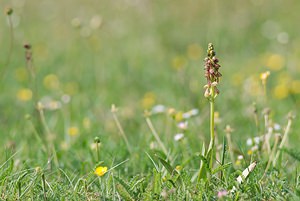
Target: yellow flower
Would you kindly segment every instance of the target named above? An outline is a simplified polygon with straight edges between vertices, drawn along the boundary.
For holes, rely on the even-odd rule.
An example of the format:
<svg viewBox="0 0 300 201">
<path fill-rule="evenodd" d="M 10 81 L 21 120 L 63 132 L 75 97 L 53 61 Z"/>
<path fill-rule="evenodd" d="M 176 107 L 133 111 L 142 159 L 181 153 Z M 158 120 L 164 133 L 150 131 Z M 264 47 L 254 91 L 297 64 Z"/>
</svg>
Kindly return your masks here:
<svg viewBox="0 0 300 201">
<path fill-rule="evenodd" d="M 70 127 L 68 130 L 68 134 L 71 136 L 75 136 L 78 135 L 79 131 L 79 129 L 77 127 L 73 126 L 74 127 Z"/>
<path fill-rule="evenodd" d="M 252 153 L 254 152 L 250 149 L 251 150 L 248 150 L 247 154 L 250 155 L 254 154 Z"/>
<path fill-rule="evenodd" d="M 142 106 L 144 109 L 148 109 L 152 107 L 155 104 L 156 98 L 155 94 L 153 92 L 149 92 L 145 94 L 141 102 Z"/>
<path fill-rule="evenodd" d="M 98 176 L 102 176 L 106 173 L 108 168 L 106 167 L 100 166 L 96 168 L 94 174 L 96 174 Z"/>
<path fill-rule="evenodd" d="M 266 83 L 267 78 L 270 76 L 270 71 L 266 71 L 266 72 L 260 74 L 260 78 L 264 86 Z"/>
<path fill-rule="evenodd" d="M 179 122 L 183 120 L 183 113 L 184 112 L 180 111 L 176 113 L 174 117 L 177 122 Z"/>
<path fill-rule="evenodd" d="M 181 171 L 182 170 L 182 166 L 178 165 L 174 168 L 178 171 Z"/>
<path fill-rule="evenodd" d="M 299 94 L 300 92 L 300 80 L 294 80 L 293 82 L 292 80 L 291 89 L 292 93 Z"/>
<path fill-rule="evenodd" d="M 20 89 L 17 93 L 17 97 L 20 101 L 24 101 L 24 102 L 28 101 L 32 99 L 32 91 L 30 89 L 24 88 L 22 89 Z"/>
<path fill-rule="evenodd" d="M 273 54 L 269 56 L 266 62 L 266 66 L 271 69 L 274 70 L 278 70 L 282 69 L 285 64 L 285 60 L 284 57 L 278 54 Z"/>
<path fill-rule="evenodd" d="M 239 166 L 240 164 L 241 166 L 241 160 L 237 160 L 235 163 L 235 165 Z"/>
<path fill-rule="evenodd" d="M 274 97 L 278 99 L 283 99 L 287 97 L 289 93 L 288 87 L 284 84 L 280 84 L 278 85 L 274 88 L 273 93 Z"/>
<path fill-rule="evenodd" d="M 48 75 L 43 79 L 43 83 L 46 88 L 48 89 L 52 89 L 54 90 L 59 88 L 60 83 L 58 77 L 54 74 L 50 74 Z"/>
</svg>

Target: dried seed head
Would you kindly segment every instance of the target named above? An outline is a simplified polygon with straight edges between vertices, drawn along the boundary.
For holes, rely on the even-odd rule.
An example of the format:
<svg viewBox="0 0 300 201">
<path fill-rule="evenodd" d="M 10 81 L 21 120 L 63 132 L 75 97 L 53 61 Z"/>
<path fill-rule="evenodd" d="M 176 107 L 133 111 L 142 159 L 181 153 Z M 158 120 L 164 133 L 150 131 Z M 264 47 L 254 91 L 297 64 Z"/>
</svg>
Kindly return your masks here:
<svg viewBox="0 0 300 201">
<path fill-rule="evenodd" d="M 9 16 L 13 14 L 13 9 L 10 7 L 6 7 L 5 10 L 5 14 Z"/>
<path fill-rule="evenodd" d="M 27 43 L 25 45 L 24 43 L 24 47 L 26 50 L 30 50 L 31 49 L 31 45 Z"/>
<path fill-rule="evenodd" d="M 233 132 L 235 130 L 231 128 L 230 125 L 226 125 L 225 130 L 225 132 L 229 134 Z"/>
</svg>

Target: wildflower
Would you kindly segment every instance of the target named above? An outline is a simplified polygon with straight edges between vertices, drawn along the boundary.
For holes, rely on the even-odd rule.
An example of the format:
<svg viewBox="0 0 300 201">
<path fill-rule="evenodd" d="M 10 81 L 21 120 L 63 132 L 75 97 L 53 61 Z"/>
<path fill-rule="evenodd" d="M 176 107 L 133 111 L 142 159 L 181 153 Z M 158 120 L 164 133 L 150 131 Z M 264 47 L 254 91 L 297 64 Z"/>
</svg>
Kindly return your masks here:
<svg viewBox="0 0 300 201">
<path fill-rule="evenodd" d="M 241 160 L 236 160 L 235 165 L 237 166 L 241 165 Z"/>
<path fill-rule="evenodd" d="M 279 131 L 281 128 L 280 124 L 276 123 L 275 122 L 274 126 L 273 126 L 275 131 Z"/>
<path fill-rule="evenodd" d="M 170 108 L 167 110 L 167 114 L 171 116 L 174 116 L 176 112 L 177 111 L 173 108 Z"/>
<path fill-rule="evenodd" d="M 251 155 L 258 150 L 259 146 L 258 148 L 258 145 L 253 145 L 255 146 L 251 147 L 252 148 L 248 150 L 247 154 L 250 155 Z"/>
<path fill-rule="evenodd" d="M 235 163 L 237 166 L 241 165 L 241 163 L 244 158 L 244 156 L 243 155 L 239 155 L 238 154 L 237 159 Z"/>
<path fill-rule="evenodd" d="M 183 139 L 184 138 L 184 134 L 183 133 L 179 133 L 175 135 L 174 138 L 175 141 L 179 141 Z"/>
<path fill-rule="evenodd" d="M 50 74 L 48 75 L 43 79 L 43 83 L 44 85 L 47 89 L 51 89 L 56 90 L 54 89 L 59 89 L 59 85 L 60 85 L 58 77 L 54 74 Z"/>
<path fill-rule="evenodd" d="M 282 69 L 285 64 L 285 60 L 283 56 L 278 54 L 273 54 L 269 56 L 266 63 L 266 66 L 272 70 L 278 70 Z"/>
<path fill-rule="evenodd" d="M 152 114 L 162 113 L 165 112 L 166 108 L 164 105 L 157 105 L 153 106 L 151 113 L 152 111 Z"/>
<path fill-rule="evenodd" d="M 183 130 L 186 130 L 188 127 L 188 122 L 186 121 L 182 122 L 179 122 L 177 125 L 177 127 Z"/>
<path fill-rule="evenodd" d="M 179 165 L 178 165 L 174 168 L 178 171 L 181 171 L 183 167 Z"/>
<path fill-rule="evenodd" d="M 291 92 L 295 94 L 300 94 L 300 80 L 294 80 L 293 82 L 292 80 L 291 87 Z"/>
<path fill-rule="evenodd" d="M 262 82 L 263 85 L 266 85 L 266 81 L 267 79 L 270 75 L 270 71 L 266 71 L 266 72 L 260 74 L 260 78 Z"/>
<path fill-rule="evenodd" d="M 191 110 L 188 112 L 192 115 L 190 116 L 196 116 L 199 112 L 199 110 L 195 108 Z"/>
<path fill-rule="evenodd" d="M 246 142 L 246 143 L 248 146 L 252 146 L 253 145 L 253 141 L 252 138 L 248 138 Z"/>
<path fill-rule="evenodd" d="M 104 166 L 105 167 L 102 166 L 100 166 L 96 168 L 94 172 L 95 175 L 96 173 L 96 175 L 101 177 L 102 176 L 106 173 L 108 168 Z"/>
<path fill-rule="evenodd" d="M 191 110 L 182 114 L 182 116 L 184 119 L 188 119 L 193 116 L 196 116 L 199 112 L 199 110 L 195 108 Z"/>
<path fill-rule="evenodd" d="M 177 122 L 179 122 L 183 120 L 183 113 L 184 112 L 180 111 L 176 113 L 174 117 Z"/>
<path fill-rule="evenodd" d="M 182 115 L 183 120 L 184 119 L 189 119 L 191 116 L 192 115 L 188 112 L 184 113 Z"/>
<path fill-rule="evenodd" d="M 71 136 L 75 136 L 78 135 L 79 131 L 79 129 L 77 127 L 73 126 L 74 127 L 70 127 L 68 130 L 68 134 Z"/>
<path fill-rule="evenodd" d="M 46 105 L 46 109 L 52 110 L 56 110 L 61 108 L 61 103 L 58 101 L 52 101 L 47 104 L 49 105 Z"/>
<path fill-rule="evenodd" d="M 208 44 L 207 57 L 204 59 L 205 63 L 205 69 L 204 67 L 205 72 L 205 76 L 207 80 L 207 87 L 205 93 L 205 95 L 209 94 L 209 92 L 213 91 L 210 89 L 214 88 L 215 93 L 218 94 L 219 94 L 219 89 L 218 91 L 217 84 L 219 83 L 220 77 L 223 75 L 219 72 L 219 68 L 222 67 L 218 64 L 219 60 L 215 57 L 216 54 L 213 47 L 212 43 L 210 43 Z M 214 86 L 211 85 L 213 84 Z"/>
<path fill-rule="evenodd" d="M 227 195 L 228 193 L 228 191 L 224 190 L 220 190 L 222 191 L 219 191 L 217 195 L 219 199 L 220 198 L 221 198 Z"/>
<path fill-rule="evenodd" d="M 32 98 L 33 93 L 32 92 L 30 89 L 24 88 L 22 89 L 20 89 L 17 93 L 17 98 L 21 101 L 25 102 L 31 100 Z"/>
<path fill-rule="evenodd" d="M 151 108 L 154 104 L 156 100 L 156 97 L 154 93 L 153 92 L 149 92 L 145 94 L 141 102 L 143 108 L 146 109 Z"/>
<path fill-rule="evenodd" d="M 286 98 L 289 94 L 289 90 L 287 86 L 284 84 L 280 84 L 278 85 L 274 88 L 273 93 L 274 97 L 278 99 L 282 99 Z"/>
<path fill-rule="evenodd" d="M 51 97 L 46 96 L 44 97 L 40 100 L 40 102 L 43 106 L 43 109 L 51 110 L 55 110 L 60 109 L 62 105 L 60 101 L 53 100 Z"/>
</svg>

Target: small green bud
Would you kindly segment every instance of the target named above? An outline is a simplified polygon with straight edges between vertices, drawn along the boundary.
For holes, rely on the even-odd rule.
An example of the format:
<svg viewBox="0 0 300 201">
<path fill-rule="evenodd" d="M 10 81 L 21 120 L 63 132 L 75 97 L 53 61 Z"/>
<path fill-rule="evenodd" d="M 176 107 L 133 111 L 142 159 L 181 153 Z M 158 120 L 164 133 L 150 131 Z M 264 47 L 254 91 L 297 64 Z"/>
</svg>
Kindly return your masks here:
<svg viewBox="0 0 300 201">
<path fill-rule="evenodd" d="M 99 137 L 95 137 L 94 139 L 94 143 L 98 143 L 97 144 L 101 143 L 100 138 Z"/>
</svg>

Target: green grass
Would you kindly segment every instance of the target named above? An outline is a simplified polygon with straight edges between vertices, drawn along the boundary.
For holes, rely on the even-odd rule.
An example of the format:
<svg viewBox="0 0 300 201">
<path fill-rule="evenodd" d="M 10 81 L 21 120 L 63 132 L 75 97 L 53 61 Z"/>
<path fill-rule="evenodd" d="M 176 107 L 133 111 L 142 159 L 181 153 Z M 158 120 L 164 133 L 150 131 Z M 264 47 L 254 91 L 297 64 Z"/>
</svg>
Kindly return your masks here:
<svg viewBox="0 0 300 201">
<path fill-rule="evenodd" d="M 0 200 L 225 200 L 296 200 L 300 198 L 298 133 L 300 122 L 298 116 L 300 105 L 300 78 L 299 61 L 300 45 L 297 15 L 300 5 L 296 0 L 286 3 L 278 0 L 274 1 L 225 2 L 188 0 L 184 1 L 74 1 L 69 0 L 58 3 L 43 1 L 3 0 L 0 4 L 3 11 L 0 16 L 0 42 L 2 49 L 0 56 Z M 203 95 L 205 82 L 203 60 L 206 56 L 206 49 L 209 42 L 214 44 L 221 66 L 220 71 L 223 75 L 218 87 L 221 93 L 215 101 L 215 110 L 220 114 L 215 116 L 215 151 L 212 168 L 205 152 L 210 142 L 209 103 Z M 246 144 L 247 139 L 264 135 L 269 129 L 265 125 L 264 108 L 272 109 L 267 116 L 273 129 L 268 145 L 262 145 L 268 140 L 262 139 L 257 150 L 249 151 L 253 147 Z M 287 115 L 291 111 L 297 116 L 292 121 L 286 142 L 279 149 L 280 141 L 276 144 L 276 134 L 284 135 L 288 120 Z M 32 44 L 32 56 L 35 79 L 32 75 L 25 58 L 24 43 Z M 235 180 L 252 161 L 258 161 L 255 169 L 240 184 Z M 184 113 L 196 108 L 200 113 L 187 119 L 187 130 L 177 127 Z M 272 72 L 267 80 L 266 97 L 259 75 L 266 71 Z M 156 114 L 150 113 L 155 105 L 164 105 L 166 111 Z M 102 176 L 94 175 L 97 166 L 107 167 L 108 171 Z M 230 125 L 234 130 L 230 133 L 231 141 L 226 138 L 225 125 Z M 205 175 L 197 180 L 201 161 L 204 165 Z M 36 110 L 37 101 L 48 104 L 49 108 Z M 14 10 L 9 17 L 5 12 L 6 5 Z M 176 142 L 174 135 L 184 133 L 184 138 Z M 227 191 L 227 196 L 218 199 L 218 192 Z M 98 152 L 94 140 L 96 136 L 100 139 Z M 117 107 L 117 111 L 111 112 L 113 104 Z M 256 104 L 256 114 L 252 103 Z M 273 161 L 278 152 L 278 160 Z M 12 20 L 13 30 L 9 24 Z M 236 191 L 230 193 L 234 186 Z M 258 121 L 256 126 L 255 113 Z"/>
</svg>

